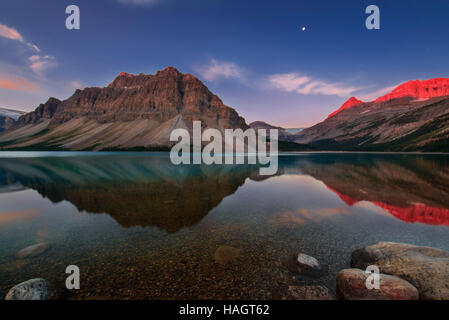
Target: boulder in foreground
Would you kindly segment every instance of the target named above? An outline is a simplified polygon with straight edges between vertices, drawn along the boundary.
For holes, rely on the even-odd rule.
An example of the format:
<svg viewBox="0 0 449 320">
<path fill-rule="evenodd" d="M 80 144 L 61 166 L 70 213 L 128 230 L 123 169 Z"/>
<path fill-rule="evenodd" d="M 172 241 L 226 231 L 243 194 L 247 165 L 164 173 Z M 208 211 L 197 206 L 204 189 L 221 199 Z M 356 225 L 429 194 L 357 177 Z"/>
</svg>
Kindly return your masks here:
<svg viewBox="0 0 449 320">
<path fill-rule="evenodd" d="M 52 300 L 55 296 L 55 292 L 51 288 L 50 284 L 44 279 L 40 278 L 36 278 L 21 283 L 17 285 L 10 289 L 6 296 L 5 300 Z"/>
<path fill-rule="evenodd" d="M 357 250 L 352 253 L 351 267 L 365 270 L 368 265 L 377 265 L 381 273 L 393 275 L 407 281 L 417 288 L 421 299 L 444 300 L 449 300 L 449 254 L 441 249 L 390 242 L 381 242 Z"/>
<path fill-rule="evenodd" d="M 419 300 L 419 295 L 418 290 L 412 285 L 406 281 L 394 276 L 384 274 L 380 274 L 380 284 L 379 289 L 368 289 L 366 285 L 366 281 L 369 275 L 362 270 L 358 269 L 345 269 L 340 271 L 337 277 L 337 298 L 344 300 Z"/>
</svg>

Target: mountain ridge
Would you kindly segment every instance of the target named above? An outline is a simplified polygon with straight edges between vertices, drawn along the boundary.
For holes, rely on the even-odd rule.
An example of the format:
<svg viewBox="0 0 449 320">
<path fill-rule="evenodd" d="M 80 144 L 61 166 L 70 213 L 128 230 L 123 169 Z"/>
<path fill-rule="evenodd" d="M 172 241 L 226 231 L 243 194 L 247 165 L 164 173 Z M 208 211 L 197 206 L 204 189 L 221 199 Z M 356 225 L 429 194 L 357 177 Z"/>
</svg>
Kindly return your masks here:
<svg viewBox="0 0 449 320">
<path fill-rule="evenodd" d="M 34 111 L 20 117 L 16 125 L 0 136 L 0 143 L 5 148 L 56 148 L 74 150 L 126 149 L 139 147 L 150 148 L 170 145 L 169 137 L 172 129 L 183 128 L 191 131 L 194 119 L 202 121 L 203 128 L 215 128 L 221 131 L 228 128 L 248 128 L 246 122 L 234 109 L 223 104 L 222 100 L 214 94 L 197 78 L 190 74 L 183 74 L 171 66 L 152 75 L 120 73 L 108 86 L 102 88 L 94 87 L 76 90 L 73 95 L 62 101 L 52 97 L 45 103 L 39 105 Z"/>
<path fill-rule="evenodd" d="M 308 144 L 315 148 L 323 150 L 374 151 L 428 151 L 449 152 L 449 78 L 438 78 L 421 81 L 417 80 L 407 82 L 395 88 L 389 93 L 370 102 L 362 102 L 355 98 L 351 98 L 325 120 L 296 134 L 292 140 L 297 143 Z"/>
<path fill-rule="evenodd" d="M 0 132 L 12 128 L 21 115 L 25 114 L 25 112 L 8 108 L 6 108 L 0 107 Z"/>
</svg>

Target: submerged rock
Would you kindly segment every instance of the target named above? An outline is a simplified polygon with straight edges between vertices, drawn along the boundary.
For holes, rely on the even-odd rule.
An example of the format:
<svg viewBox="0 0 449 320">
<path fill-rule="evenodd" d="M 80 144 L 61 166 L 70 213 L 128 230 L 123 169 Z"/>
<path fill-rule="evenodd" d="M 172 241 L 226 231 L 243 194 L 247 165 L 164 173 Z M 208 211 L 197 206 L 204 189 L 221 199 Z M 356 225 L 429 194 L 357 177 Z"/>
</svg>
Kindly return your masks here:
<svg viewBox="0 0 449 320">
<path fill-rule="evenodd" d="M 318 260 L 311 256 L 307 255 L 303 253 L 292 253 L 288 258 L 287 264 L 290 271 L 295 273 L 304 275 L 309 276 L 321 276 L 323 269 L 321 265 Z"/>
<path fill-rule="evenodd" d="M 21 283 L 17 285 L 10 289 L 6 296 L 5 300 L 50 300 L 55 297 L 55 292 L 51 288 L 50 284 L 44 279 L 40 278 L 36 278 Z"/>
<path fill-rule="evenodd" d="M 319 262 L 318 261 L 318 260 L 311 256 L 301 253 L 297 256 L 296 264 L 302 268 L 308 268 L 316 270 L 321 270 L 321 267 Z"/>
<path fill-rule="evenodd" d="M 419 300 L 419 295 L 418 290 L 408 282 L 404 280 L 394 276 L 383 274 L 379 274 L 379 289 L 368 289 L 366 285 L 366 280 L 370 275 L 359 269 L 345 269 L 340 271 L 337 277 L 337 298 L 344 300 Z"/>
<path fill-rule="evenodd" d="M 16 257 L 20 259 L 35 257 L 45 252 L 50 246 L 48 243 L 37 243 L 39 244 L 32 245 L 23 249 L 16 253 Z"/>
<path fill-rule="evenodd" d="M 449 300 L 449 254 L 442 250 L 436 248 L 417 246 L 408 244 L 389 242 L 380 242 L 357 250 L 352 253 L 351 266 L 355 268 L 366 269 L 367 266 L 372 265 L 378 266 L 381 273 L 390 274 L 401 278 L 407 281 L 417 288 L 421 299 Z"/>
<path fill-rule="evenodd" d="M 232 261 L 238 258 L 240 255 L 241 250 L 233 247 L 227 246 L 220 246 L 216 251 L 214 254 L 214 258 L 217 262 L 224 263 Z"/>
<path fill-rule="evenodd" d="M 333 300 L 333 298 L 330 294 L 328 288 L 321 286 L 288 286 L 288 298 L 296 300 Z"/>
</svg>

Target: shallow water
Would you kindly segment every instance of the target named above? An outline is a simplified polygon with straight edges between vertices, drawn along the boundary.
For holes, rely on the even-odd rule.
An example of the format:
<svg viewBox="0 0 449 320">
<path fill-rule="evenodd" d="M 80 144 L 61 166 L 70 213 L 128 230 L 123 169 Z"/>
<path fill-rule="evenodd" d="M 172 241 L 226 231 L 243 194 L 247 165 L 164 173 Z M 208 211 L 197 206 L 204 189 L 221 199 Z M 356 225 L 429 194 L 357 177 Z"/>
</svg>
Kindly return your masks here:
<svg viewBox="0 0 449 320">
<path fill-rule="evenodd" d="M 240 165 L 206 166 L 173 166 L 166 153 L 104 153 L 0 152 L 0 293 L 3 297 L 14 284 L 36 277 L 42 277 L 52 282 L 65 299 L 105 298 L 124 299 L 262 299 L 283 297 L 287 286 L 293 284 L 321 284 L 335 292 L 335 278 L 338 271 L 349 266 L 351 253 L 354 249 L 381 241 L 395 241 L 436 247 L 449 251 L 449 155 L 351 154 L 335 154 L 317 153 L 280 155 L 278 175 L 270 177 L 260 176 L 257 166 Z M 290 272 L 286 265 L 287 256 L 298 251 L 314 256 L 325 266 L 326 273 L 318 279 L 305 278 Z M 68 291 L 65 287 L 65 267 L 76 264 L 81 270 L 81 291 Z M 39 242 L 47 242 L 51 246 L 46 252 L 34 258 L 18 259 L 14 256 L 19 250 Z"/>
</svg>

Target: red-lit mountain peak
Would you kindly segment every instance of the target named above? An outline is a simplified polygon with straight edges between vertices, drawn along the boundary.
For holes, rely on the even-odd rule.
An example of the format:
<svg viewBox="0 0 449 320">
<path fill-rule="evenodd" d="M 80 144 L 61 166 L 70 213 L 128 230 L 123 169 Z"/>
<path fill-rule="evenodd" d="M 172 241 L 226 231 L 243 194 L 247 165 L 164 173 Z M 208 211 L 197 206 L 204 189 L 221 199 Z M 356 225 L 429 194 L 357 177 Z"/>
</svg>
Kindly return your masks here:
<svg viewBox="0 0 449 320">
<path fill-rule="evenodd" d="M 131 75 L 126 72 L 122 72 L 117 76 L 119 77 L 123 76 L 132 77 L 132 75 Z"/>
<path fill-rule="evenodd" d="M 328 118 L 332 117 L 333 116 L 341 111 L 345 109 L 348 109 L 360 104 L 364 103 L 363 101 L 359 100 L 354 97 L 352 97 L 344 103 L 340 108 L 329 115 Z"/>
<path fill-rule="evenodd" d="M 404 97 L 411 97 L 417 99 L 426 99 L 443 96 L 449 96 L 449 78 L 434 78 L 436 79 L 423 80 L 425 81 L 415 80 L 409 81 L 396 87 L 393 91 L 375 100 L 375 102 L 382 102 Z"/>
</svg>

